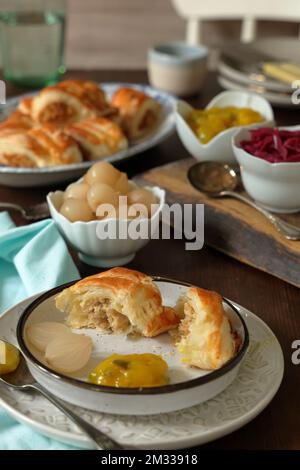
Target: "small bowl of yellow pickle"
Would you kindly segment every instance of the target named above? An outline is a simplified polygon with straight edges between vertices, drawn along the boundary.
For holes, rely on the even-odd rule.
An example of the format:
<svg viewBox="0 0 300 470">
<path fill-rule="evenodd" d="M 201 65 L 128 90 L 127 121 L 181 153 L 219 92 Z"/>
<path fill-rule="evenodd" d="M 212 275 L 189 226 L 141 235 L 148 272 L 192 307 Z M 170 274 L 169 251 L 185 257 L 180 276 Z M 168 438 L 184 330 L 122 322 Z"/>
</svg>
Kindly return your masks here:
<svg viewBox="0 0 300 470">
<path fill-rule="evenodd" d="M 238 128 L 250 127 L 270 127 L 274 125 L 274 116 L 272 108 L 268 101 L 259 95 L 242 91 L 225 91 L 216 96 L 207 106 L 205 109 L 194 109 L 187 103 L 183 101 L 178 101 L 176 112 L 176 122 L 177 132 L 184 146 L 192 156 L 198 160 L 218 161 L 233 164 L 237 164 L 233 151 L 231 143 L 232 136 L 236 133 Z"/>
</svg>

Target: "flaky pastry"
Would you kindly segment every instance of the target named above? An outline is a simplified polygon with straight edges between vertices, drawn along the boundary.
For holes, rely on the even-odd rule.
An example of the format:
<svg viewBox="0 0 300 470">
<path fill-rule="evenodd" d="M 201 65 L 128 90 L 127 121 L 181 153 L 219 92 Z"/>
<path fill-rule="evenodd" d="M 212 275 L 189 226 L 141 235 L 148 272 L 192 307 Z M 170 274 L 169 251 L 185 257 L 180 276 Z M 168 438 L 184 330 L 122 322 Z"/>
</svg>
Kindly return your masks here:
<svg viewBox="0 0 300 470">
<path fill-rule="evenodd" d="M 34 121 L 41 123 L 51 123 L 59 126 L 63 126 L 69 123 L 76 122 L 93 116 L 110 114 L 112 110 L 106 101 L 104 92 L 95 82 L 86 80 L 67 80 L 54 85 L 42 89 L 38 95 L 34 97 L 31 107 L 31 115 Z"/>
<path fill-rule="evenodd" d="M 20 101 L 17 109 L 23 114 L 29 116 L 31 116 L 32 108 L 33 97 L 25 97 L 20 100 Z"/>
<path fill-rule="evenodd" d="M 81 147 L 86 159 L 91 160 L 99 159 L 117 152 L 124 150 L 128 148 L 128 142 L 122 130 L 117 124 L 106 118 L 102 117 L 93 117 L 68 126 L 65 131 L 75 139 Z"/>
<path fill-rule="evenodd" d="M 180 319 L 173 309 L 163 307 L 160 291 L 150 277 L 140 272 L 120 267 L 111 269 L 105 272 L 90 276 L 77 282 L 57 295 L 56 300 L 56 307 L 67 315 L 67 324 L 73 328 L 95 328 L 105 332 L 126 333 L 124 334 L 135 333 L 148 337 L 152 337 L 176 327 Z"/>
<path fill-rule="evenodd" d="M 159 103 L 141 91 L 131 88 L 125 87 L 117 90 L 113 95 L 111 99 L 111 104 L 119 110 L 122 127 L 130 139 L 137 139 L 142 137 L 150 131 L 157 122 L 160 108 Z"/>
<path fill-rule="evenodd" d="M 227 362 L 235 355 L 236 349 L 236 341 L 227 316 L 222 303 L 222 298 L 218 293 L 195 287 L 190 287 L 185 296 L 179 300 L 178 305 L 180 313 L 184 315 L 179 326 L 179 334 L 180 338 L 177 344 L 178 351 L 182 354 L 184 363 L 206 370 L 218 369 Z"/>
<path fill-rule="evenodd" d="M 61 130 L 49 125 L 32 128 L 27 133 L 12 134 L 0 138 L 0 163 L 6 165 L 17 167 L 41 167 L 74 163 L 82 161 L 82 155 L 75 141 Z"/>
<path fill-rule="evenodd" d="M 0 123 L 0 138 L 10 135 L 24 133 L 31 129 L 33 125 L 32 119 L 27 115 L 21 112 L 21 111 L 17 109 L 13 112 L 12 112 L 8 118 Z"/>
</svg>

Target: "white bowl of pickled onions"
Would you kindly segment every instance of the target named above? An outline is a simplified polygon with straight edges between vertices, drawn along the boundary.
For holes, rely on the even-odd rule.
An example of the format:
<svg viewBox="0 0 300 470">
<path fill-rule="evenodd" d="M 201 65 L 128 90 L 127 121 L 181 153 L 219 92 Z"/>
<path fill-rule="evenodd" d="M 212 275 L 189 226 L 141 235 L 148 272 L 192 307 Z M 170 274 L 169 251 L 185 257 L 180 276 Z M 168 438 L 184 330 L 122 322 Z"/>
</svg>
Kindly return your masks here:
<svg viewBox="0 0 300 470">
<path fill-rule="evenodd" d="M 106 162 L 98 162 L 90 168 L 83 178 L 68 186 L 65 191 L 50 192 L 47 196 L 47 200 L 51 216 L 54 220 L 67 243 L 77 251 L 80 259 L 87 264 L 104 268 L 123 265 L 129 263 L 134 257 L 136 252 L 145 246 L 159 227 L 160 214 L 165 200 L 165 191 L 158 187 L 140 187 L 128 179 L 126 174 L 121 172 Z"/>
</svg>

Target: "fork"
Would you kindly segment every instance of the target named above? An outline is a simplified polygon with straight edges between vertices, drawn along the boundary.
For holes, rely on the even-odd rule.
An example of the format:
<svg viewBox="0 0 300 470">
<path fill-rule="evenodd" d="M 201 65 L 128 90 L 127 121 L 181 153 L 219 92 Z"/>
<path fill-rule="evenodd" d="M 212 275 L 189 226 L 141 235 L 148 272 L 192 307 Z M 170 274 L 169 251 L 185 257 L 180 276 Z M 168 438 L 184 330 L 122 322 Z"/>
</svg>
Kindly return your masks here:
<svg viewBox="0 0 300 470">
<path fill-rule="evenodd" d="M 21 214 L 24 219 L 31 221 L 37 220 L 44 219 L 50 216 L 50 214 L 48 206 L 46 202 L 45 202 L 31 206 L 25 207 L 23 207 L 17 204 L 6 202 L 0 202 L 0 209 L 7 210 L 13 210 L 17 211 Z"/>
</svg>

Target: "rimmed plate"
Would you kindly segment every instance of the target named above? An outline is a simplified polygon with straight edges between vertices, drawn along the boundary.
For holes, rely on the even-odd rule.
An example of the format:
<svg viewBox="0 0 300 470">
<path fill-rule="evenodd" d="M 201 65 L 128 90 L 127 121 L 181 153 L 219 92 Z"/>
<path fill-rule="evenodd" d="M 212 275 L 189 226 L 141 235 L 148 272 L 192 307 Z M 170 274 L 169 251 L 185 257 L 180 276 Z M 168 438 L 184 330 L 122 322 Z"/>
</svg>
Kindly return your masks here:
<svg viewBox="0 0 300 470">
<path fill-rule="evenodd" d="M 281 92 L 276 93 L 276 92 L 269 91 L 262 86 L 264 85 L 258 85 L 252 84 L 246 85 L 228 78 L 222 75 L 218 75 L 218 82 L 225 90 L 238 91 L 242 91 L 247 92 L 256 93 L 264 98 L 274 105 L 281 107 L 291 108 L 295 108 L 299 106 L 292 102 L 292 94 L 285 93 Z"/>
<path fill-rule="evenodd" d="M 233 44 L 228 46 L 222 51 L 220 60 L 218 66 L 218 71 L 220 72 L 219 83 L 222 87 L 228 90 L 241 90 L 259 93 L 273 104 L 282 107 L 288 107 L 295 108 L 296 106 L 291 99 L 294 89 L 288 84 L 271 78 L 262 71 L 262 66 L 263 62 L 282 62 L 300 64 L 300 56 L 297 38 L 284 38 L 274 37 L 270 38 L 259 39 L 247 44 Z"/>
<path fill-rule="evenodd" d="M 122 414 L 143 415 L 149 415 L 183 409 L 205 401 L 215 396 L 226 388 L 235 378 L 248 347 L 249 339 L 247 328 L 240 314 L 225 298 L 223 302 L 233 329 L 241 340 L 241 345 L 234 358 L 229 361 L 222 367 L 214 371 L 206 371 L 184 365 L 174 345 L 174 341 L 167 332 L 154 338 L 133 338 L 122 335 L 108 335 L 92 329 L 81 329 L 80 331 L 91 337 L 93 344 L 93 353 L 85 368 L 72 376 L 59 373 L 50 368 L 41 355 L 30 343 L 25 335 L 27 326 L 44 321 L 64 321 L 64 316 L 55 308 L 55 297 L 62 290 L 75 282 L 66 285 L 57 287 L 43 294 L 26 309 L 21 317 L 17 327 L 17 341 L 32 374 L 38 382 L 58 397 L 75 405 L 82 406 L 91 410 Z M 102 360 L 116 352 L 120 354 L 143 353 L 153 353 L 162 356 L 169 366 L 169 375 L 170 383 L 161 387 L 135 388 L 119 388 L 93 385 L 87 382 L 87 378 L 91 370 Z M 190 285 L 184 283 L 163 278 L 156 278 L 155 282 L 160 290 L 164 305 L 174 307 L 178 298 L 185 294 Z"/>
<path fill-rule="evenodd" d="M 262 72 L 262 63 L 267 61 L 280 62 L 289 62 L 299 64 L 300 59 L 298 39 L 294 38 L 273 37 L 269 38 L 259 39 L 247 44 L 236 44 L 226 47 L 221 54 L 221 58 L 218 65 L 218 69 L 220 73 L 231 80 L 236 81 L 245 85 L 261 86 L 270 92 L 281 92 L 290 94 L 292 91 L 291 86 L 278 80 L 273 79 Z"/>
<path fill-rule="evenodd" d="M 113 163 L 126 160 L 140 153 L 157 145 L 168 137 L 174 130 L 175 121 L 174 114 L 176 99 L 171 95 L 167 93 L 146 85 L 133 84 L 120 82 L 116 83 L 101 83 L 100 85 L 109 98 L 117 88 L 125 86 L 138 89 L 144 92 L 159 102 L 161 106 L 161 110 L 158 123 L 153 131 L 143 138 L 135 141 L 131 142 L 128 149 L 105 158 L 106 161 Z M 25 168 L 16 168 L 4 166 L 0 166 L 0 184 L 13 187 L 25 187 L 42 186 L 60 183 L 73 180 L 80 177 L 95 161 L 90 162 L 83 162 L 69 165 L 65 165 L 35 169 Z M 27 94 L 12 98 L 8 100 L 6 106 L 2 110 L 1 119 L 5 118 L 17 106 L 20 99 L 31 94 Z"/>
<path fill-rule="evenodd" d="M 231 61 L 229 57 L 226 61 L 220 61 L 218 65 L 218 70 L 220 74 L 227 78 L 231 80 L 236 81 L 246 86 L 263 87 L 269 92 L 274 92 L 291 93 L 291 87 L 282 83 L 278 81 L 272 80 L 267 80 L 265 76 L 261 74 L 257 68 L 257 72 L 253 72 L 248 75 L 244 73 L 238 68 L 234 68 L 235 62 Z M 250 78 L 255 77 L 257 78 Z M 238 65 L 235 66 L 238 67 Z"/>
<path fill-rule="evenodd" d="M 282 351 L 277 339 L 268 326 L 254 314 L 237 304 L 233 303 L 247 324 L 250 336 L 250 347 L 236 379 L 228 388 L 216 397 L 202 404 L 180 411 L 150 416 L 124 416 L 93 412 L 77 407 L 72 408 L 89 422 L 118 440 L 123 446 L 144 449 L 178 449 L 202 444 L 224 436 L 240 428 L 256 417 L 270 402 L 278 390 L 283 376 L 284 364 Z M 66 443 L 83 448 L 90 448 L 90 443 L 77 427 L 43 397 L 12 391 L 0 386 L 0 404 L 17 420 L 48 436 Z M 11 308 L 0 319 L 1 338 L 16 344 L 16 327 L 23 310 L 37 297 L 35 296 Z"/>
</svg>

